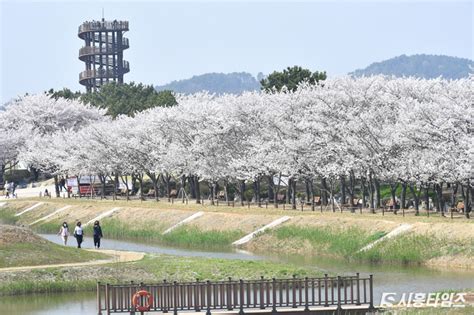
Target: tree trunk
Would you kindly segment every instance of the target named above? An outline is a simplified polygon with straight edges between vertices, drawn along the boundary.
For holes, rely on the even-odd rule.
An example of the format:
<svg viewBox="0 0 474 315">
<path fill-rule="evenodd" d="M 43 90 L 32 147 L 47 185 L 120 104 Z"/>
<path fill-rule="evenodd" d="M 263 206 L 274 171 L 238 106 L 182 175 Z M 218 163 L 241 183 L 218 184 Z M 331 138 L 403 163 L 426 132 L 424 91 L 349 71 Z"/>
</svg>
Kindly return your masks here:
<svg viewBox="0 0 474 315">
<path fill-rule="evenodd" d="M 156 201 L 159 201 L 159 175 L 153 174 L 152 183 L 153 183 L 154 193 L 154 197 Z"/>
<path fill-rule="evenodd" d="M 188 180 L 189 182 L 191 197 L 192 199 L 196 199 L 196 189 L 195 185 L 196 185 L 195 181 L 195 177 L 192 175 L 191 175 Z"/>
<path fill-rule="evenodd" d="M 400 198 L 400 208 L 403 209 L 407 209 L 406 204 L 406 199 L 407 183 L 404 181 L 402 181 L 401 186 L 402 186 Z"/>
<path fill-rule="evenodd" d="M 425 201 L 426 209 L 428 212 L 430 207 L 429 200 L 429 184 L 427 184 L 425 188 L 425 192 L 424 195 Z"/>
<path fill-rule="evenodd" d="M 311 192 L 312 188 L 311 189 L 312 184 L 310 179 L 306 178 L 305 181 L 306 194 L 305 199 L 306 199 L 306 203 L 309 203 L 310 201 L 311 196 Z"/>
<path fill-rule="evenodd" d="M 105 197 L 106 181 L 106 176 L 102 175 L 98 174 L 100 175 L 98 175 L 101 182 L 102 189 L 101 192 L 101 199 L 106 199 Z"/>
<path fill-rule="evenodd" d="M 361 177 L 362 194 L 362 208 L 365 208 L 366 206 L 366 200 L 367 190 L 366 181 L 365 177 Z"/>
<path fill-rule="evenodd" d="M 354 172 L 352 171 L 350 171 L 349 178 L 349 186 L 348 188 L 350 201 L 351 211 L 352 213 L 355 212 L 355 205 L 354 201 L 355 193 L 355 179 Z"/>
<path fill-rule="evenodd" d="M 137 180 L 139 184 L 140 196 L 139 195 L 140 200 L 144 201 L 143 181 L 143 173 L 140 173 L 136 175 Z"/>
<path fill-rule="evenodd" d="M 436 196 L 436 205 L 442 217 L 443 215 L 444 217 L 444 201 L 442 195 L 443 183 L 439 184 L 435 184 L 434 187 L 435 192 Z"/>
<path fill-rule="evenodd" d="M 240 192 L 241 206 L 244 206 L 245 204 L 245 195 L 246 185 L 244 180 L 241 180 L 240 183 Z"/>
<path fill-rule="evenodd" d="M 341 208 L 345 203 L 346 205 L 346 180 L 345 175 L 341 175 L 343 176 L 340 176 L 341 194 Z"/>
<path fill-rule="evenodd" d="M 172 176 L 166 173 L 166 175 L 164 176 L 162 176 L 164 183 L 165 181 L 166 189 L 166 193 L 169 203 L 171 200 L 171 194 L 170 196 L 171 190 L 170 181 Z"/>
<path fill-rule="evenodd" d="M 199 178 L 196 174 L 196 176 L 194 176 L 194 180 L 196 196 L 196 203 L 199 204 L 201 203 L 201 198 L 200 185 Z"/>
<path fill-rule="evenodd" d="M 290 178 L 289 177 L 288 182 L 286 196 L 286 198 L 285 203 L 290 204 L 291 204 L 291 195 L 292 183 L 292 179 Z"/>
<path fill-rule="evenodd" d="M 277 208 L 278 208 L 278 197 L 280 189 L 281 183 L 281 171 L 279 174 L 278 180 L 278 184 L 273 188 L 276 189 L 274 193 L 274 207 Z"/>
<path fill-rule="evenodd" d="M 321 203 L 325 206 L 329 205 L 328 204 L 328 190 L 326 178 L 322 177 L 321 180 Z"/>
<path fill-rule="evenodd" d="M 129 191 L 130 191 L 129 187 L 128 180 L 127 176 L 123 177 L 122 175 L 120 176 L 123 183 L 126 187 L 126 199 L 128 202 L 129 198 Z"/>
<path fill-rule="evenodd" d="M 374 183 L 371 172 L 370 174 L 369 172 L 369 181 L 368 185 L 369 193 L 369 198 L 370 208 L 372 213 L 375 213 L 375 209 L 374 194 Z"/>
<path fill-rule="evenodd" d="M 1 164 L 0 167 L 0 187 L 4 187 L 5 185 L 4 177 L 5 171 L 6 166 L 3 164 Z"/>
<path fill-rule="evenodd" d="M 181 187 L 182 199 L 182 203 L 185 203 L 185 189 L 186 179 L 186 175 L 182 175 L 181 178 Z"/>
<path fill-rule="evenodd" d="M 259 208 L 261 206 L 260 195 L 260 177 L 258 176 L 254 181 L 254 190 L 255 200 Z"/>
<path fill-rule="evenodd" d="M 380 184 L 379 180 L 375 177 L 374 176 L 375 194 L 375 201 L 376 203 L 375 208 L 379 209 L 380 207 L 381 209 L 381 199 Z"/>
<path fill-rule="evenodd" d="M 273 179 L 274 175 L 272 174 L 267 176 L 268 184 L 268 190 L 267 188 L 268 194 L 268 199 L 269 201 L 274 200 L 274 184 Z"/>
<path fill-rule="evenodd" d="M 457 195 L 458 187 L 459 187 L 458 183 L 456 183 L 451 185 L 452 190 L 451 199 L 451 206 L 452 208 L 456 208 L 457 206 L 456 201 L 457 203 Z"/>
<path fill-rule="evenodd" d="M 294 178 L 292 181 L 292 209 L 295 210 L 296 208 L 296 181 Z"/>
<path fill-rule="evenodd" d="M 399 184 L 397 183 L 390 182 L 389 184 L 390 188 L 391 197 L 392 201 L 392 207 L 394 214 L 397 214 L 396 203 L 396 191 L 397 189 Z"/>
<path fill-rule="evenodd" d="M 414 184 L 410 184 L 409 187 L 412 194 L 412 196 L 414 200 L 415 211 L 415 215 L 418 216 L 419 214 L 419 208 L 420 196 L 421 190 L 417 194 L 415 190 Z"/>
<path fill-rule="evenodd" d="M 228 190 L 228 186 L 229 186 L 227 181 L 224 182 L 224 187 L 225 199 L 228 206 L 229 206 L 229 201 Z"/>
<path fill-rule="evenodd" d="M 211 187 L 211 205 L 215 205 L 215 197 L 216 195 L 217 183 L 213 181 Z"/>
<path fill-rule="evenodd" d="M 115 173 L 114 176 L 114 187 L 113 192 L 114 196 L 113 197 L 115 201 L 117 198 L 117 188 L 119 185 L 119 178 L 118 173 Z"/>
<path fill-rule="evenodd" d="M 136 175 L 134 174 L 131 175 L 132 180 L 131 187 L 132 194 L 135 193 L 136 193 L 135 190 L 137 179 Z"/>
<path fill-rule="evenodd" d="M 59 186 L 58 175 L 54 175 L 54 179 L 55 189 L 56 197 L 59 198 L 60 196 L 60 191 Z"/>
<path fill-rule="evenodd" d="M 331 179 L 330 182 L 329 186 L 330 194 L 330 199 L 332 212 L 335 212 L 335 208 L 334 187 L 334 180 Z"/>
<path fill-rule="evenodd" d="M 467 185 L 461 185 L 462 199 L 463 197 L 464 207 L 464 214 L 467 219 L 471 218 L 470 217 L 470 213 L 472 209 L 472 190 L 470 187 L 469 182 L 468 180 Z"/>
<path fill-rule="evenodd" d="M 472 201 L 473 189 L 470 185 L 469 180 L 467 181 L 466 190 L 466 194 L 465 211 L 465 215 L 468 220 L 470 217 L 470 213 L 472 210 Z"/>
</svg>

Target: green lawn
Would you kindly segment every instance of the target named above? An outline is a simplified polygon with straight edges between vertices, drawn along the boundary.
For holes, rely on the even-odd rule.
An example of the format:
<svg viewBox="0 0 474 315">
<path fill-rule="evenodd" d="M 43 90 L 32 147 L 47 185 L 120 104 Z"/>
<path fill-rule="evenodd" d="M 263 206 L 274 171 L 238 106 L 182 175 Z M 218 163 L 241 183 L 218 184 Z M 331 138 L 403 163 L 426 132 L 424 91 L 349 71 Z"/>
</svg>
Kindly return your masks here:
<svg viewBox="0 0 474 315">
<path fill-rule="evenodd" d="M 52 264 L 69 263 L 83 262 L 98 259 L 107 259 L 109 256 L 99 253 L 57 245 L 46 241 L 35 243 L 16 243 L 9 245 L 4 245 L 0 246 L 0 268 L 10 267 L 29 266 Z"/>
</svg>

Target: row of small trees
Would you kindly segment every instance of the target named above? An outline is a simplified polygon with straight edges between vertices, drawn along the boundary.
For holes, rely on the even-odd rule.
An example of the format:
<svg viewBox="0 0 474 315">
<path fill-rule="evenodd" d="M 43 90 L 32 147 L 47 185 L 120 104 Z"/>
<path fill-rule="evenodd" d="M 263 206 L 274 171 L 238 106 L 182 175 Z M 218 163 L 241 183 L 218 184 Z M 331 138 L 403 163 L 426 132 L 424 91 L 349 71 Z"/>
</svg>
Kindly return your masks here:
<svg viewBox="0 0 474 315">
<path fill-rule="evenodd" d="M 207 181 L 215 197 L 217 182 L 235 186 L 243 197 L 245 183 L 253 183 L 256 196 L 260 196 L 260 182 L 268 179 L 276 202 L 282 176 L 289 178 L 293 206 L 296 207 L 296 182 L 305 182 L 312 197 L 318 189 L 332 200 L 337 186 L 352 205 L 356 196 L 361 196 L 372 210 L 381 206 L 380 185 L 389 185 L 394 205 L 397 188 L 401 185 L 400 202 L 404 208 L 409 192 L 418 212 L 422 191 L 428 199 L 428 190 L 435 192 L 436 207 L 442 211 L 444 205 L 443 190 L 449 185 L 452 192 L 451 204 L 455 205 L 457 196 L 462 195 L 467 215 L 471 210 L 472 178 L 474 79 L 451 81 L 442 80 L 396 79 L 377 76 L 357 79 L 345 77 L 323 81 L 316 85 L 302 84 L 294 91 L 273 91 L 216 96 L 203 93 L 178 97 L 176 106 L 150 108 L 133 116 L 119 116 L 113 119 L 102 110 L 71 100 L 40 95 L 27 96 L 8 106 L 2 114 L 1 136 L 2 164 L 19 159 L 52 174 L 86 175 L 97 174 L 105 185 L 107 179 L 133 175 L 141 185 L 145 176 L 150 178 L 157 193 L 160 184 L 164 182 L 169 193 L 169 184 L 173 177 L 184 184 L 187 180 L 195 190 L 199 188 L 198 182 Z M 200 193 L 193 191 L 198 203 Z"/>
</svg>

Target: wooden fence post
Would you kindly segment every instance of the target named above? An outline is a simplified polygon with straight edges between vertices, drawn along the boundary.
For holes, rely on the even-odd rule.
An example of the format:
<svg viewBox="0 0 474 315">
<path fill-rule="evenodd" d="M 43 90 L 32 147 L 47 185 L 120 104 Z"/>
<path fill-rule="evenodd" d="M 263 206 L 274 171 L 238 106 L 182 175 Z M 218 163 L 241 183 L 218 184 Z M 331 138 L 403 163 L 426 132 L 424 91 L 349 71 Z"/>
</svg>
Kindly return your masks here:
<svg viewBox="0 0 474 315">
<path fill-rule="evenodd" d="M 207 289 L 207 300 L 206 315 L 211 315 L 211 304 L 212 302 L 211 297 L 211 293 L 212 289 L 211 288 L 211 284 L 209 280 L 208 279 L 206 283 Z"/>
<path fill-rule="evenodd" d="M 173 314 L 176 315 L 178 314 L 178 299 L 177 294 L 178 296 L 178 292 L 177 287 L 178 289 L 177 283 L 175 280 L 173 283 Z"/>
<path fill-rule="evenodd" d="M 304 311 L 307 312 L 309 311 L 309 300 L 308 283 L 308 277 L 305 277 L 304 285 L 305 287 L 305 306 Z"/>
<path fill-rule="evenodd" d="M 338 297 L 337 300 L 337 308 L 338 312 L 342 309 L 341 304 L 341 278 L 339 275 L 337 278 Z"/>
<path fill-rule="evenodd" d="M 244 313 L 244 282 L 241 278 L 239 281 L 239 283 L 240 299 L 239 311 L 239 315 L 243 315 Z"/>
<path fill-rule="evenodd" d="M 101 309 L 102 310 L 101 300 L 101 296 L 100 292 L 101 290 L 101 286 L 100 282 L 97 282 L 97 303 L 98 315 L 102 315 Z"/>
<path fill-rule="evenodd" d="M 325 274 L 324 282 L 325 292 L 325 301 L 324 306 L 327 307 L 329 306 L 328 301 L 328 274 Z"/>
<path fill-rule="evenodd" d="M 109 290 L 109 285 L 107 282 L 105 285 L 105 300 L 106 314 L 109 315 L 110 315 L 110 307 Z"/>
<path fill-rule="evenodd" d="M 196 312 L 200 312 L 201 308 L 199 304 L 200 299 L 199 298 L 199 294 L 200 290 L 199 285 L 199 279 L 196 279 L 196 284 L 194 284 L 194 294 L 195 306 L 195 310 Z M 209 311 L 210 313 L 210 310 Z"/>
<path fill-rule="evenodd" d="M 357 280 L 356 289 L 356 305 L 360 305 L 361 304 L 360 301 L 360 277 L 359 273 L 356 273 Z"/>
<path fill-rule="evenodd" d="M 131 286 L 129 288 L 129 296 L 131 300 L 133 296 L 133 295 L 132 291 L 134 286 L 134 281 L 132 281 L 130 282 Z M 132 301 L 130 301 L 130 306 L 131 310 L 130 315 L 135 315 L 135 310 L 132 304 Z"/>
<path fill-rule="evenodd" d="M 292 290 L 293 296 L 293 303 L 292 308 L 297 308 L 296 301 L 296 284 L 295 286 L 296 280 L 296 275 L 293 275 L 292 289 L 294 290 Z"/>
<path fill-rule="evenodd" d="M 232 291 L 231 293 L 232 287 L 232 278 L 230 277 L 228 277 L 228 281 L 229 283 L 227 285 L 227 310 L 229 310 L 229 311 L 233 309 L 232 304 Z"/>
<path fill-rule="evenodd" d="M 274 278 L 272 278 L 272 314 L 276 314 L 277 313 L 276 304 L 277 306 L 276 299 L 276 279 Z"/>
<path fill-rule="evenodd" d="M 374 309 L 373 292 L 373 275 L 370 275 L 369 278 L 369 297 L 370 301 L 369 310 L 373 310 Z"/>
</svg>

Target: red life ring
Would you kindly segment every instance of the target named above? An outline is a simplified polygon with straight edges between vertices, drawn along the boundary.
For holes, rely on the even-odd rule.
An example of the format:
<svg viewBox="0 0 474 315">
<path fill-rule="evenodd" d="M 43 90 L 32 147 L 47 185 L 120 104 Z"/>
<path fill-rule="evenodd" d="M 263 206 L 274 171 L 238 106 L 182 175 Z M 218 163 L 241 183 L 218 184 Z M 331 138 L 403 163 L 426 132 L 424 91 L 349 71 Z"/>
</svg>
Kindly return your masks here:
<svg viewBox="0 0 474 315">
<path fill-rule="evenodd" d="M 153 302 L 153 298 L 151 294 L 145 290 L 140 290 L 133 295 L 132 300 L 132 304 L 135 309 L 140 312 L 150 311 Z M 145 303 L 144 305 L 140 305 L 141 297 L 145 297 Z"/>
</svg>

